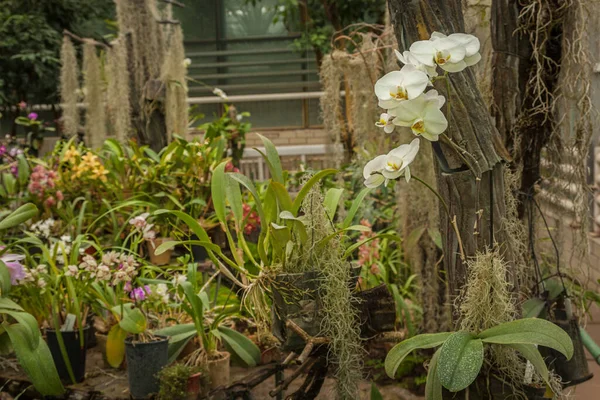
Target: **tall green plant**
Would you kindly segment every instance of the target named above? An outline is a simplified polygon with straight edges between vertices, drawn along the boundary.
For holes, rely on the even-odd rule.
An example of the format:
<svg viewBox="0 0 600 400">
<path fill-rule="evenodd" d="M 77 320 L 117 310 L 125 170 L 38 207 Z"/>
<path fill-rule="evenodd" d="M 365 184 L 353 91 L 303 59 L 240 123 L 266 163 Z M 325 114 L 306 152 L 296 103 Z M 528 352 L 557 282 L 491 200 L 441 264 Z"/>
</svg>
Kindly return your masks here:
<svg viewBox="0 0 600 400">
<path fill-rule="evenodd" d="M 40 332 L 36 319 L 7 297 L 10 293 L 11 285 L 10 273 L 5 263 L 0 260 L 0 316 L 1 320 L 0 333 L 0 341 L 3 352 L 9 352 L 13 349 L 20 364 L 36 389 L 44 396 L 56 396 L 64 393 L 64 388 L 61 383 L 51 354 Z M 28 220 L 37 214 L 37 208 L 31 204 L 25 204 L 4 218 L 0 222 L 0 232 L 17 226 Z M 0 255 L 4 254 L 9 247 L 0 250 Z"/>
</svg>

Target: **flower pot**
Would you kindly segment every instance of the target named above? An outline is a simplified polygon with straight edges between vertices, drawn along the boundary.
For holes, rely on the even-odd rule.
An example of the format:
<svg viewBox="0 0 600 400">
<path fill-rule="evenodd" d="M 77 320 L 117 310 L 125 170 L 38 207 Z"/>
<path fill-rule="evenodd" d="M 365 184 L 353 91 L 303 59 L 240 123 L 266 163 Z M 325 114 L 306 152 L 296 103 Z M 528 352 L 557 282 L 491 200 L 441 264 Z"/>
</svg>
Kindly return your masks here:
<svg viewBox="0 0 600 400">
<path fill-rule="evenodd" d="M 71 331 L 60 331 L 65 347 L 66 353 L 72 369 L 74 376 L 76 382 L 83 382 L 85 375 L 86 353 L 87 348 L 86 344 L 88 337 L 89 326 L 86 326 L 83 331 L 84 342 L 82 347 L 81 344 L 79 330 Z M 48 328 L 46 332 L 47 343 L 56 366 L 60 379 L 71 382 L 69 373 L 59 345 L 57 334 L 55 330 Z"/>
<path fill-rule="evenodd" d="M 157 340 L 147 343 L 135 342 L 130 338 L 125 339 L 127 369 L 130 393 L 133 399 L 143 399 L 147 398 L 153 393 L 158 393 L 159 389 L 159 381 L 157 375 L 168 363 L 168 338 L 164 337 L 157 337 Z"/>
<path fill-rule="evenodd" d="M 193 261 L 197 263 L 201 263 L 207 260 L 208 258 L 208 254 L 206 249 L 204 246 L 196 245 L 192 245 L 191 247 L 193 259 Z M 192 235 L 191 239 L 194 240 L 199 240 L 199 239 L 196 235 Z"/>
<path fill-rule="evenodd" d="M 263 365 L 269 364 L 273 362 L 277 362 L 281 360 L 282 356 L 281 352 L 280 347 L 276 346 L 273 346 L 266 349 L 261 352 L 261 359 L 260 364 Z"/>
<path fill-rule="evenodd" d="M 309 335 L 314 337 L 319 335 L 323 318 L 322 303 L 321 299 L 322 295 L 320 283 L 322 279 L 321 275 L 315 271 L 302 273 L 278 274 L 272 287 L 273 297 L 273 305 L 272 309 L 273 319 L 272 334 L 281 341 L 283 351 L 302 351 L 306 344 L 302 338 L 294 331 L 286 327 L 287 319 L 291 320 Z M 352 270 L 352 280 L 348 285 L 356 286 L 361 267 L 357 267 Z"/>
<path fill-rule="evenodd" d="M 566 360 L 565 356 L 553 349 L 542 346 L 539 346 L 539 350 L 550 370 L 554 370 L 555 373 L 561 377 L 562 387 L 574 386 L 589 380 L 594 376 L 589 370 L 588 363 L 585 352 L 579 329 L 579 324 L 575 316 L 567 320 L 566 315 L 559 314 L 558 309 L 555 316 L 563 318 L 550 321 L 566 331 L 573 343 L 574 352 L 573 356 L 570 360 Z"/>
<path fill-rule="evenodd" d="M 206 390 L 206 385 L 205 381 L 206 377 L 203 372 L 198 372 L 188 377 L 187 384 L 187 400 L 196 400 L 200 396 L 205 394 Z"/>
<path fill-rule="evenodd" d="M 210 382 L 210 389 L 214 389 L 221 386 L 228 386 L 230 381 L 230 354 L 226 352 L 217 353 L 221 358 L 210 360 L 208 361 L 207 366 Z"/>
<path fill-rule="evenodd" d="M 443 388 L 441 397 L 445 400 L 502 400 L 515 399 L 515 392 L 513 387 L 507 383 L 493 376 L 488 379 L 481 375 L 467 389 L 457 392 L 451 392 Z M 544 400 L 545 388 L 536 388 L 531 386 L 527 386 L 520 389 L 525 393 L 527 400 Z"/>
<path fill-rule="evenodd" d="M 165 265 L 169 264 L 173 249 L 168 250 L 158 256 L 155 252 L 155 249 L 163 243 L 165 242 L 172 241 L 172 239 L 167 237 L 168 238 L 156 238 L 148 241 L 148 251 L 150 256 L 150 260 L 152 264 L 159 266 Z"/>
</svg>

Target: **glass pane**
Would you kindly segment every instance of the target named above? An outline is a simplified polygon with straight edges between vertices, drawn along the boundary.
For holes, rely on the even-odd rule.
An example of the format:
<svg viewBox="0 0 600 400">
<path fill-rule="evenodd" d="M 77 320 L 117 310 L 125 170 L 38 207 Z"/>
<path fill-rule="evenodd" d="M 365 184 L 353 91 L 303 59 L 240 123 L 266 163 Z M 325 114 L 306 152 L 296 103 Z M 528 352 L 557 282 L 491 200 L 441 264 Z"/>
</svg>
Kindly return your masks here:
<svg viewBox="0 0 600 400">
<path fill-rule="evenodd" d="M 272 23 L 275 15 L 274 7 L 277 3 L 277 0 L 262 0 L 255 5 L 247 4 L 247 0 L 224 0 L 225 28 L 225 34 L 226 38 L 236 38 L 252 36 L 280 36 L 288 34 L 283 22 Z"/>
<path fill-rule="evenodd" d="M 173 14 L 175 19 L 181 21 L 186 41 L 199 40 L 205 41 L 210 40 L 216 40 L 217 27 L 216 22 L 217 0 L 202 0 L 200 1 L 186 2 L 186 8 L 173 7 Z"/>
</svg>

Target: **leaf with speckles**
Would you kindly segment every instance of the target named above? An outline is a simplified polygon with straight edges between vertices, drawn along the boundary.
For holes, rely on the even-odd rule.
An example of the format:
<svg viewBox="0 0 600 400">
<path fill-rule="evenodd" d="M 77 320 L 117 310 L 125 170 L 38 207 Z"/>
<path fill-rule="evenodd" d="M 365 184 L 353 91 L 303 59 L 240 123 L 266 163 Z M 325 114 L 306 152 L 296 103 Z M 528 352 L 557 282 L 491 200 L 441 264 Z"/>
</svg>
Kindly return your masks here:
<svg viewBox="0 0 600 400">
<path fill-rule="evenodd" d="M 425 394 L 426 400 L 442 400 L 442 386 L 438 376 L 438 360 L 440 352 L 439 348 L 434 354 L 429 364 L 429 368 L 428 372 L 425 390 Z"/>
<path fill-rule="evenodd" d="M 505 344 L 529 344 L 540 345 L 554 349 L 562 353 L 569 361 L 573 354 L 573 344 L 568 334 L 560 327 L 546 320 L 535 318 L 526 318 L 501 324 L 481 332 L 478 336 L 484 343 Z"/>
<path fill-rule="evenodd" d="M 403 341 L 390 350 L 385 360 L 385 368 L 387 375 L 394 379 L 397 370 L 405 357 L 413 351 L 417 349 L 426 349 L 436 347 L 442 344 L 453 333 L 445 332 L 446 333 L 425 334 L 419 335 Z"/>
<path fill-rule="evenodd" d="M 444 343 L 438 352 L 440 352 L 437 365 L 437 371 L 440 382 L 445 388 L 452 392 L 456 392 L 465 389 L 475 380 L 479 373 L 483 363 L 484 354 L 482 341 L 469 332 L 459 331 L 451 335 Z"/>
</svg>

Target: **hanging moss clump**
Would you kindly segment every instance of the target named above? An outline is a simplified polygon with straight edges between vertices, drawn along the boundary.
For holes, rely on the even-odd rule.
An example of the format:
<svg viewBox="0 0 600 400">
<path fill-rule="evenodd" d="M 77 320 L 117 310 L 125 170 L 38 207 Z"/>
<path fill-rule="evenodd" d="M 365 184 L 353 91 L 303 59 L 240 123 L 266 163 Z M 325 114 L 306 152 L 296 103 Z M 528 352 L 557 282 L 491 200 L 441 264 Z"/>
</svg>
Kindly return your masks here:
<svg viewBox="0 0 600 400">
<path fill-rule="evenodd" d="M 163 66 L 163 70 L 161 80 L 164 82 L 166 90 L 165 99 L 165 110 L 168 140 L 171 140 L 173 134 L 185 135 L 187 131 L 188 121 L 187 88 L 186 75 L 187 77 L 187 68 L 185 64 L 185 55 L 183 43 L 183 35 L 181 27 L 178 25 L 173 28 L 173 31 L 169 39 L 169 50 Z"/>
<path fill-rule="evenodd" d="M 129 74 L 127 67 L 127 54 L 125 46 L 125 42 L 120 39 L 113 42 L 107 53 L 108 81 L 107 96 L 110 100 L 107 105 L 113 133 L 116 139 L 122 142 L 126 142 L 131 128 L 130 116 L 131 112 L 130 99 Z"/>
<path fill-rule="evenodd" d="M 75 48 L 70 38 L 65 35 L 63 41 L 61 52 L 61 64 L 60 87 L 60 91 L 62 107 L 63 134 L 67 137 L 74 137 L 77 133 L 80 122 L 80 116 L 77 106 L 79 86 L 79 71 Z"/>
<path fill-rule="evenodd" d="M 96 46 L 92 43 L 85 43 L 83 55 L 84 85 L 86 108 L 85 131 L 85 140 L 87 145 L 93 148 L 101 147 L 106 137 L 106 118 L 101 65 L 99 58 L 96 52 Z"/>
</svg>

